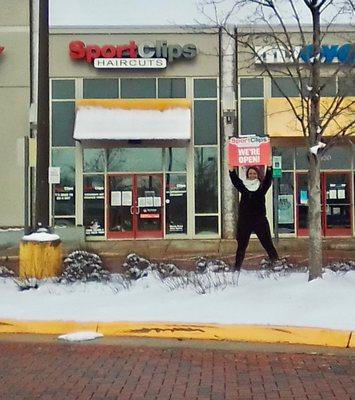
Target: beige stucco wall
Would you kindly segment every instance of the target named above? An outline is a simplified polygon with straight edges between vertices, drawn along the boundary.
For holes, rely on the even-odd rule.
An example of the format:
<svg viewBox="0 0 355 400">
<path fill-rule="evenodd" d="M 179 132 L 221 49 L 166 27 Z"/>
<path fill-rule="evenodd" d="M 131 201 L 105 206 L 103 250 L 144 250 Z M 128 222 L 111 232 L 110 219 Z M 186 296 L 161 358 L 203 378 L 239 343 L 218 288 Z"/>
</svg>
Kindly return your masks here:
<svg viewBox="0 0 355 400">
<path fill-rule="evenodd" d="M 25 0 L 14 0 L 8 1 L 0 0 L 0 28 L 1 32 L 0 41 L 0 46 L 5 47 L 4 51 L 0 56 L 0 136 L 1 140 L 0 153 L 1 164 L 0 173 L 0 186 L 1 190 L 0 203 L 0 227 L 15 226 L 23 226 L 23 194 L 24 190 L 23 183 L 23 157 L 20 139 L 29 134 L 28 112 L 30 101 L 30 57 L 29 2 Z"/>
<path fill-rule="evenodd" d="M 218 48 L 218 33 L 210 34 L 206 33 L 198 34 L 197 32 L 189 33 L 183 30 L 179 33 L 173 33 L 165 31 L 152 29 L 153 33 L 142 32 L 142 30 L 132 31 L 124 33 L 120 33 L 108 30 L 104 31 L 94 29 L 90 31 L 80 30 L 76 32 L 70 31 L 51 29 L 50 34 L 50 77 L 85 77 L 89 78 L 108 77 L 141 77 L 158 76 L 165 77 L 170 76 L 175 77 L 202 76 L 218 76 L 219 67 Z M 161 40 L 165 40 L 170 44 L 177 44 L 184 45 L 190 43 L 194 43 L 198 49 L 198 55 L 192 60 L 187 60 L 183 58 L 177 60 L 170 64 L 163 70 L 141 70 L 142 72 L 131 70 L 122 71 L 117 69 L 107 70 L 97 69 L 83 60 L 71 60 L 69 53 L 69 43 L 76 40 L 80 40 L 87 44 L 96 44 L 101 46 L 106 44 L 117 45 L 123 45 L 129 43 L 130 40 L 135 40 L 138 44 L 142 42 Z"/>
</svg>

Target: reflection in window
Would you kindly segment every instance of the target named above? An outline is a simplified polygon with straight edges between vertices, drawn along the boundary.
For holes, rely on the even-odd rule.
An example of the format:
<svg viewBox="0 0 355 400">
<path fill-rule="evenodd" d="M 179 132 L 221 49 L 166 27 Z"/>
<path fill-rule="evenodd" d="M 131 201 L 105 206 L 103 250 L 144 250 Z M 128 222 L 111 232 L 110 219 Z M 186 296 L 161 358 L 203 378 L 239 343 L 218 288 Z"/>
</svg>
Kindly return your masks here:
<svg viewBox="0 0 355 400">
<path fill-rule="evenodd" d="M 118 98 L 118 79 L 84 79 L 83 84 L 83 97 L 86 98 Z"/>
<path fill-rule="evenodd" d="M 293 170 L 294 168 L 294 148 L 292 147 L 273 147 L 273 155 L 276 156 L 281 156 L 282 158 L 282 170 Z"/>
<path fill-rule="evenodd" d="M 52 167 L 60 167 L 60 184 L 56 184 L 54 190 L 54 215 L 75 215 L 75 148 L 63 148 L 61 149 L 52 149 Z"/>
<path fill-rule="evenodd" d="M 143 172 L 162 171 L 163 167 L 162 158 L 162 148 L 116 148 L 108 150 L 107 168 L 109 172 Z"/>
<path fill-rule="evenodd" d="M 128 78 L 126 79 L 121 79 L 121 98 L 156 98 L 156 79 L 139 78 L 133 79 Z"/>
<path fill-rule="evenodd" d="M 321 169 L 351 169 L 351 161 L 353 149 L 349 146 L 342 146 L 332 147 L 327 150 L 326 151 L 321 158 Z"/>
<path fill-rule="evenodd" d="M 62 227 L 60 228 L 75 226 L 75 218 L 55 218 L 54 221 L 54 226 L 57 227 Z"/>
<path fill-rule="evenodd" d="M 278 179 L 279 184 L 278 209 L 278 229 L 280 233 L 294 233 L 294 189 L 293 172 L 284 172 L 281 178 Z"/>
<path fill-rule="evenodd" d="M 186 171 L 186 148 L 166 148 L 165 152 L 166 156 L 166 170 L 169 171 Z"/>
<path fill-rule="evenodd" d="M 91 175 L 89 176 L 84 176 L 83 195 L 84 201 L 84 205 L 83 220 L 85 228 L 85 232 L 87 236 L 105 236 L 104 205 L 105 190 L 104 185 L 104 179 L 103 175 Z"/>
<path fill-rule="evenodd" d="M 213 213 L 218 212 L 218 180 L 217 173 L 218 169 L 217 164 L 217 148 L 196 148 L 195 151 L 195 213 Z"/>
<path fill-rule="evenodd" d="M 264 135 L 264 100 L 241 100 L 241 135 L 252 135 L 250 134 Z"/>
<path fill-rule="evenodd" d="M 272 81 L 272 97 L 298 97 L 300 94 L 299 87 L 299 83 L 297 78 L 285 77 L 281 77 L 277 78 L 273 78 Z"/>
<path fill-rule="evenodd" d="M 162 78 L 158 79 L 158 97 L 161 98 L 185 98 L 186 96 L 186 83 L 184 78 Z"/>
<path fill-rule="evenodd" d="M 73 80 L 52 80 L 52 98 L 55 99 L 75 99 L 75 81 Z"/>
<path fill-rule="evenodd" d="M 217 102 L 213 100 L 209 101 L 203 100 L 198 100 L 194 102 L 194 145 L 217 144 Z"/>
<path fill-rule="evenodd" d="M 217 83 L 216 79 L 195 79 L 194 82 L 194 97 L 197 98 L 216 98 L 217 96 Z"/>
<path fill-rule="evenodd" d="M 83 155 L 83 159 L 84 167 L 83 165 L 84 172 L 104 172 L 105 168 L 105 150 L 103 149 L 84 149 Z"/>
<path fill-rule="evenodd" d="M 186 174 L 166 174 L 166 211 L 166 234 L 187 234 L 187 197 Z"/>
<path fill-rule="evenodd" d="M 263 83 L 263 79 L 261 78 L 243 78 L 240 80 L 241 88 L 241 97 L 262 97 L 264 96 Z"/>
<path fill-rule="evenodd" d="M 213 235 L 218 234 L 218 217 L 216 216 L 196 216 L 195 219 L 195 231 L 196 235 Z"/>
<path fill-rule="evenodd" d="M 52 102 L 52 146 L 74 146 L 73 134 L 74 130 L 75 110 L 75 104 L 72 100 L 71 102 Z"/>
</svg>

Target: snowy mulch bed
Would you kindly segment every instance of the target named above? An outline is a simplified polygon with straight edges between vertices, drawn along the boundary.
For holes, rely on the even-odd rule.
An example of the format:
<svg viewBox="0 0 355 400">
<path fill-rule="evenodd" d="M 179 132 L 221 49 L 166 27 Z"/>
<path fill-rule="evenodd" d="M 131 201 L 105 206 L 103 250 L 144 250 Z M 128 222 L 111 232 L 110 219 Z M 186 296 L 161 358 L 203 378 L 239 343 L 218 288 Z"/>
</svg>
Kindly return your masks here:
<svg viewBox="0 0 355 400">
<path fill-rule="evenodd" d="M 10 277 L 0 279 L 0 319 L 35 320 L 106 321 L 140 321 L 196 323 L 254 324 L 320 327 L 339 329 L 355 329 L 355 270 L 344 273 L 337 273 L 327 269 L 322 278 L 308 283 L 308 274 L 304 272 L 290 272 L 286 274 L 272 272 L 265 275 L 256 271 L 242 271 L 237 281 L 238 274 L 230 272 L 209 272 L 188 280 L 184 277 L 171 277 L 164 279 L 155 271 L 150 271 L 145 277 L 127 282 L 119 275 L 112 275 L 110 281 L 65 284 L 48 280 L 38 281 L 38 288 L 20 291 L 15 281 Z"/>
</svg>

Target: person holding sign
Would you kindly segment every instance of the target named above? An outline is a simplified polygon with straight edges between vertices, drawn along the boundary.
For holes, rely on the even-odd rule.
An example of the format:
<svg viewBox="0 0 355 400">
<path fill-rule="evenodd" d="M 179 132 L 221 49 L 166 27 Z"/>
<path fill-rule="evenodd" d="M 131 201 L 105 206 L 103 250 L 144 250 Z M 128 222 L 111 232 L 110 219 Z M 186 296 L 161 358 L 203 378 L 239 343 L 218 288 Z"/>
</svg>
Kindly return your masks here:
<svg viewBox="0 0 355 400">
<path fill-rule="evenodd" d="M 241 196 L 239 207 L 239 212 L 237 226 L 237 234 L 236 236 L 238 244 L 236 254 L 234 269 L 240 271 L 245 255 L 246 250 L 250 239 L 251 233 L 255 233 L 266 251 L 271 262 L 275 262 L 278 258 L 278 254 L 273 244 L 269 224 L 266 215 L 265 196 L 272 183 L 272 168 L 270 162 L 267 167 L 264 179 L 261 179 L 259 167 L 251 166 L 247 167 L 246 178 L 244 181 L 237 176 L 234 166 L 229 163 L 229 173 L 231 181 L 235 187 L 240 192 Z"/>
</svg>

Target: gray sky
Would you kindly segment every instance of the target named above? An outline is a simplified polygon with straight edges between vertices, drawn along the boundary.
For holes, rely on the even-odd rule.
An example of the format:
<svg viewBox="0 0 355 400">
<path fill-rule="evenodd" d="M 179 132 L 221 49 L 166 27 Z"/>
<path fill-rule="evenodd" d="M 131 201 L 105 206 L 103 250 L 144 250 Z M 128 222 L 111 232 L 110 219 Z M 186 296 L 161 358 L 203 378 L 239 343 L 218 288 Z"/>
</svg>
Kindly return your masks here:
<svg viewBox="0 0 355 400">
<path fill-rule="evenodd" d="M 197 6 L 198 0 L 50 0 L 50 25 L 114 25 L 118 26 L 127 25 L 173 25 L 196 24 L 196 20 L 202 23 L 208 23 L 207 18 L 202 15 Z M 285 0 L 276 0 L 276 4 L 282 12 L 284 16 L 290 16 L 290 8 L 289 1 Z M 219 17 L 223 17 L 225 11 L 230 9 L 233 0 L 219 0 Z M 302 4 L 299 8 L 301 17 L 303 22 L 310 22 L 307 10 L 301 0 L 294 0 L 294 4 Z M 325 16 L 322 22 L 325 23 L 337 13 L 337 7 L 329 7 Z M 246 23 L 245 14 L 238 11 L 230 22 Z M 336 22 L 341 23 L 348 23 L 350 20 L 349 14 L 345 16 L 339 16 Z M 210 16 L 214 14 L 211 7 L 207 12 Z M 287 23 L 291 24 L 295 22 L 290 18 Z M 334 3 L 338 3 L 343 0 L 334 0 Z M 352 22 L 354 22 L 354 12 L 352 15 Z"/>
</svg>

